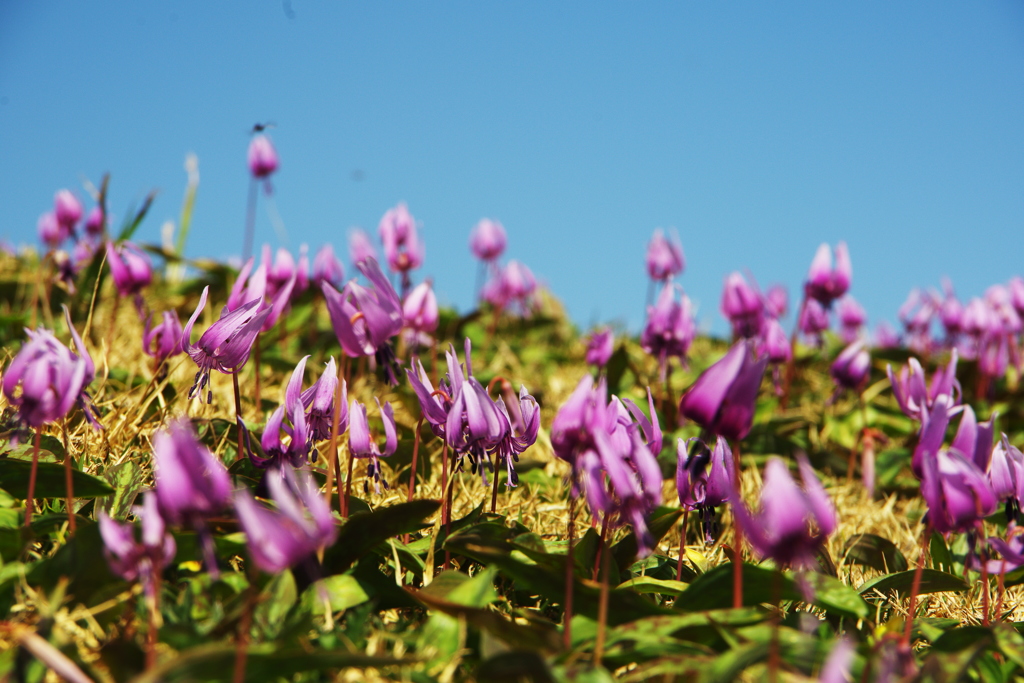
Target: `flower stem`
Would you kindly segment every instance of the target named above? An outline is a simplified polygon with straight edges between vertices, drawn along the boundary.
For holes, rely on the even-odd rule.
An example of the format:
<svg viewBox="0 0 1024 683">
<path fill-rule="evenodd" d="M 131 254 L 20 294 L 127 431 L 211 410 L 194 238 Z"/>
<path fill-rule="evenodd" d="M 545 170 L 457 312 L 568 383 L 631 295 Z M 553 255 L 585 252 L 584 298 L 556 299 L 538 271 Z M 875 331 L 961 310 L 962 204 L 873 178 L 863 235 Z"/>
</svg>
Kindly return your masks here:
<svg viewBox="0 0 1024 683">
<path fill-rule="evenodd" d="M 233 683 L 244 683 L 247 661 L 248 647 L 256 594 L 255 586 L 253 582 L 255 577 L 250 575 L 250 584 L 246 589 L 246 596 L 236 638 L 236 652 L 233 675 Z"/>
<path fill-rule="evenodd" d="M 334 404 L 332 414 L 332 425 L 327 454 L 327 464 L 326 462 L 327 476 L 325 490 L 326 501 L 329 509 L 331 503 L 331 498 L 333 494 L 334 476 L 338 461 L 338 432 L 340 428 L 340 420 L 341 402 L 343 383 L 344 379 L 340 378 L 336 386 L 334 397 Z"/>
<path fill-rule="evenodd" d="M 242 264 L 246 263 L 252 254 L 252 249 L 258 186 L 257 181 L 254 177 L 250 183 L 247 205 L 245 229 L 243 240 Z"/>
<path fill-rule="evenodd" d="M 733 566 L 734 570 L 733 581 L 733 607 L 739 610 L 743 605 L 743 581 L 742 550 L 743 536 L 741 526 L 736 515 L 734 515 L 734 551 Z M 734 463 L 734 484 L 738 497 L 741 491 L 740 465 L 741 463 L 739 441 L 732 448 Z"/>
<path fill-rule="evenodd" d="M 68 446 L 67 421 L 66 417 L 62 422 L 63 445 L 65 450 L 64 463 L 66 487 L 66 505 L 68 512 L 68 528 L 70 536 L 74 536 L 76 531 L 76 521 L 74 508 L 73 477 L 71 455 Z"/>
<path fill-rule="evenodd" d="M 686 540 L 689 510 L 684 508 L 683 516 L 683 520 L 680 531 L 679 546 L 679 555 L 677 565 L 676 580 L 681 582 L 684 557 L 686 548 Z"/>
<path fill-rule="evenodd" d="M 341 504 L 342 510 L 342 517 L 347 519 L 349 512 L 349 500 L 353 475 L 354 457 L 351 451 L 348 453 L 347 474 L 345 485 L 344 497 Z"/>
<path fill-rule="evenodd" d="M 418 421 L 414 433 L 414 439 L 408 495 L 408 500 L 413 500 L 415 495 L 418 453 L 420 445 L 420 431 L 423 420 L 422 416 Z"/>
<path fill-rule="evenodd" d="M 445 529 L 445 539 L 450 535 L 451 509 L 451 497 L 449 492 L 448 471 L 448 444 L 446 438 L 444 441 L 442 457 L 441 491 L 442 501 L 442 519 Z M 446 548 L 443 569 L 447 570 L 450 565 L 450 552 Z"/>
<path fill-rule="evenodd" d="M 602 565 L 603 557 L 606 551 L 605 546 L 608 528 L 608 514 L 602 516 L 600 535 L 600 539 L 592 573 L 592 577 L 595 582 L 599 579 L 599 572 Z"/>
<path fill-rule="evenodd" d="M 242 412 L 238 376 L 238 370 L 232 373 L 234 396 L 236 415 L 236 430 L 237 434 L 236 455 L 236 462 L 240 461 L 243 456 Z"/>
<path fill-rule="evenodd" d="M 609 584 L 610 562 L 611 553 L 609 548 L 604 547 L 607 543 L 606 539 L 602 538 L 601 545 L 602 550 L 601 571 L 601 579 L 599 605 L 597 631 L 593 662 L 595 666 L 600 665 L 603 658 L 603 653 L 606 636 L 606 630 L 608 611 L 609 594 L 610 588 Z M 605 526 L 606 519 L 601 525 Z"/>
<path fill-rule="evenodd" d="M 909 647 L 912 633 L 912 628 L 916 606 L 917 598 L 920 587 L 923 571 L 925 558 L 927 539 L 929 538 L 931 529 L 930 525 L 926 525 L 922 536 L 920 553 L 912 582 L 909 607 L 902 642 L 903 646 Z"/>
<path fill-rule="evenodd" d="M 576 509 L 576 500 L 570 490 L 567 529 L 567 546 L 565 580 L 566 580 L 565 591 L 563 634 L 563 646 L 567 652 L 571 646 L 571 623 L 573 611 L 574 555 L 574 528 Z"/>
<path fill-rule="evenodd" d="M 492 473 L 493 483 L 492 481 L 491 504 L 491 512 L 493 515 L 496 511 L 496 504 L 498 492 L 498 474 L 499 456 L 497 452 L 495 452 L 494 459 L 494 463 Z"/>
<path fill-rule="evenodd" d="M 33 511 L 35 487 L 37 475 L 37 471 L 40 445 L 40 431 L 37 429 L 34 440 L 33 455 L 26 502 L 25 527 L 30 527 Z"/>
<path fill-rule="evenodd" d="M 156 644 L 158 640 L 159 614 L 160 605 L 161 575 L 161 571 L 154 571 L 152 578 L 152 593 L 148 602 L 148 628 L 146 642 L 145 663 L 145 667 L 147 671 L 155 667 L 156 663 Z"/>
</svg>

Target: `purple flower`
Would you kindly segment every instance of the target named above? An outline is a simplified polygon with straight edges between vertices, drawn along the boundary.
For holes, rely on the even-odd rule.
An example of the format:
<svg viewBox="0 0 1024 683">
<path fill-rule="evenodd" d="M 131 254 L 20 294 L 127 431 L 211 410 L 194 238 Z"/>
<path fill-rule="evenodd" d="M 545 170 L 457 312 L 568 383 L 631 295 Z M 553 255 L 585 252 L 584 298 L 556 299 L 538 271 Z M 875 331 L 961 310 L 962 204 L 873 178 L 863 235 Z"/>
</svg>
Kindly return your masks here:
<svg viewBox="0 0 1024 683">
<path fill-rule="evenodd" d="M 913 289 L 904 303 L 898 311 L 898 316 L 907 331 L 911 348 L 926 352 L 930 351 L 932 343 L 930 333 L 932 320 L 938 309 L 938 303 L 936 295 Z"/>
<path fill-rule="evenodd" d="M 458 455 L 460 467 L 464 457 L 469 456 L 471 469 L 475 475 L 479 466 L 486 485 L 487 453 L 495 447 L 504 435 L 504 427 L 507 420 L 500 414 L 500 410 L 484 388 L 472 374 L 470 340 L 466 337 L 465 346 L 466 374 L 461 373 L 453 347 L 449 352 L 449 379 L 453 393 L 451 406 L 448 411 L 444 432 L 449 446 Z"/>
<path fill-rule="evenodd" d="M 381 416 L 385 432 L 385 442 L 382 450 L 371 437 L 365 405 L 353 398 L 349 408 L 350 421 L 349 428 L 349 447 L 353 458 L 369 459 L 367 467 L 367 477 L 374 480 L 376 493 L 380 494 L 380 485 L 382 481 L 386 490 L 389 484 L 382 477 L 379 458 L 392 455 L 397 450 L 397 433 L 391 404 L 386 402 L 382 408 L 379 401 L 375 399 Z"/>
<path fill-rule="evenodd" d="M 670 240 L 666 238 L 661 228 L 656 228 L 647 249 L 646 258 L 646 265 L 648 274 L 651 279 L 657 281 L 666 281 L 674 276 L 682 273 L 685 267 L 685 261 L 681 244 L 677 235 L 674 230 Z"/>
<path fill-rule="evenodd" d="M 778 319 L 784 317 L 788 310 L 788 293 L 784 285 L 779 284 L 775 284 L 768 289 L 765 295 L 765 307 L 767 312 L 770 316 Z"/>
<path fill-rule="evenodd" d="M 815 299 L 806 299 L 801 309 L 798 321 L 798 328 L 802 334 L 808 337 L 812 337 L 820 343 L 821 333 L 829 328 L 829 320 L 828 311 L 825 306 Z"/>
<path fill-rule="evenodd" d="M 730 321 L 734 338 L 754 338 L 761 334 L 765 316 L 765 307 L 760 294 L 755 287 L 748 284 L 743 275 L 738 272 L 734 272 L 727 276 L 724 282 L 721 303 L 721 312 Z"/>
<path fill-rule="evenodd" d="M 610 328 L 605 327 L 591 333 L 587 340 L 586 357 L 586 363 L 597 368 L 603 368 L 608 362 L 614 350 L 614 334 Z"/>
<path fill-rule="evenodd" d="M 755 361 L 752 356 L 754 344 L 746 339 L 735 344 L 724 357 L 706 370 L 682 398 L 679 405 L 680 414 L 697 423 L 712 433 L 728 439 L 739 440 L 745 437 L 752 426 L 756 399 L 767 362 L 767 357 Z"/>
<path fill-rule="evenodd" d="M 266 265 L 266 290 L 268 299 L 275 300 L 278 293 L 287 287 L 289 282 L 293 283 L 288 297 L 299 294 L 308 286 L 308 257 L 304 268 L 296 265 L 296 261 L 289 251 L 283 248 L 277 249 L 272 262 L 270 254 L 270 246 L 265 244 L 262 251 L 262 263 Z"/>
<path fill-rule="evenodd" d="M 450 382 L 447 378 L 442 379 L 437 390 L 435 390 L 422 364 L 418 359 L 414 358 L 411 363 L 411 367 L 406 369 L 406 374 L 420 404 L 423 417 L 428 423 L 436 437 L 445 439 L 445 428 L 452 405 L 452 390 Z M 450 377 L 456 372 L 462 373 L 458 366 L 458 362 L 451 351 L 446 351 Z"/>
<path fill-rule="evenodd" d="M 1007 286 L 1009 291 L 1012 304 L 1019 314 L 1024 316 L 1024 279 L 1019 276 L 1014 276 L 1009 282 Z"/>
<path fill-rule="evenodd" d="M 472 229 L 469 242 L 471 251 L 476 258 L 486 262 L 492 262 L 497 260 L 505 250 L 507 239 L 505 230 L 500 222 L 489 219 L 483 218 Z"/>
<path fill-rule="evenodd" d="M 37 230 L 39 238 L 51 249 L 54 249 L 70 236 L 70 231 L 61 225 L 53 212 L 47 212 L 40 215 L 37 224 Z"/>
<path fill-rule="evenodd" d="M 922 425 L 917 445 L 913 454 L 911 463 L 914 474 L 920 478 L 924 476 L 924 462 L 932 459 L 941 451 L 948 425 L 952 416 L 961 413 L 961 421 L 951 446 L 952 450 L 972 461 L 981 472 L 987 471 L 992 456 L 995 414 L 986 422 L 979 424 L 972 408 L 968 405 L 954 407 L 950 396 L 943 394 L 936 399 L 932 409 L 922 411 Z"/>
<path fill-rule="evenodd" d="M 181 343 L 183 331 L 180 321 L 175 311 L 164 311 L 160 324 L 152 327 L 150 316 L 146 319 L 143 338 L 143 352 L 161 362 L 171 356 L 182 352 Z"/>
<path fill-rule="evenodd" d="M 378 260 L 377 252 L 369 235 L 363 230 L 357 227 L 351 229 L 349 233 L 349 247 L 350 259 L 353 264 L 357 264 L 365 260 L 370 259 Z"/>
<path fill-rule="evenodd" d="M 733 454 L 726 440 L 721 437 L 717 437 L 714 449 L 709 449 L 705 443 L 698 439 L 677 439 L 677 464 L 676 483 L 680 506 L 688 510 L 697 510 L 700 516 L 701 526 L 709 543 L 718 535 L 715 520 L 715 508 L 728 501 L 733 485 L 734 472 Z"/>
<path fill-rule="evenodd" d="M 609 403 L 604 379 L 595 388 L 592 376 L 585 376 L 567 401 L 558 412 L 551 426 L 551 441 L 556 456 L 568 462 L 571 467 L 571 495 L 576 496 L 583 492 L 593 513 L 631 523 L 637 536 L 640 556 L 649 554 L 653 548 L 653 539 L 646 525 L 646 517 L 661 501 L 661 476 L 655 453 L 660 452 L 662 436 L 648 391 L 652 422 L 633 404 L 621 402 L 614 396 Z"/>
<path fill-rule="evenodd" d="M 264 135 L 258 135 L 252 139 L 248 149 L 247 159 L 250 172 L 255 179 L 264 179 L 268 177 L 278 169 L 279 163 L 278 155 L 269 138 Z"/>
<path fill-rule="evenodd" d="M 77 355 L 56 339 L 49 330 L 25 330 L 29 338 L 8 366 L 3 376 L 2 389 L 10 405 L 18 408 L 18 419 L 21 424 L 35 428 L 62 419 L 75 404 L 82 409 L 87 419 L 95 428 L 99 428 L 86 387 L 94 380 L 95 372 L 92 360 L 71 321 L 69 312 L 65 306 L 65 319 L 73 339 Z"/>
<path fill-rule="evenodd" d="M 161 516 L 170 524 L 194 526 L 198 522 L 222 511 L 228 504 L 231 491 L 231 482 L 227 471 L 222 463 L 198 440 L 189 421 L 184 418 L 171 423 L 166 429 L 157 431 L 153 437 L 155 493 Z"/>
<path fill-rule="evenodd" d="M 337 537 L 337 529 L 329 507 L 308 473 L 295 471 L 284 466 L 281 477 L 267 477 L 268 489 L 277 509 L 273 511 L 259 504 L 247 489 L 239 489 L 234 496 L 234 503 L 240 525 L 247 536 L 249 552 L 256 566 L 267 573 L 277 573 L 308 558 L 320 548 L 333 544 Z"/>
<path fill-rule="evenodd" d="M 990 378 L 996 378 L 1004 375 L 1009 365 L 1010 337 L 1006 334 L 996 334 L 985 337 L 980 341 L 977 359 L 979 372 Z"/>
<path fill-rule="evenodd" d="M 939 450 L 934 457 L 923 458 L 922 465 L 921 493 L 929 507 L 928 518 L 932 527 L 940 533 L 967 531 L 975 527 L 986 517 L 994 512 L 997 506 L 997 500 L 983 471 L 973 462 L 956 450 Z"/>
<path fill-rule="evenodd" d="M 861 329 L 865 324 L 867 320 L 866 314 L 863 308 L 851 295 L 847 294 L 839 300 L 837 310 L 839 320 L 841 327 L 841 335 L 844 342 L 848 344 L 853 343 L 858 337 Z"/>
<path fill-rule="evenodd" d="M 286 464 L 296 468 L 306 464 L 309 453 L 311 440 L 302 403 L 298 400 L 293 400 L 278 407 L 271 415 L 267 422 L 261 438 L 262 456 L 250 451 L 249 456 L 254 465 L 261 469 L 287 470 Z M 287 412 L 291 425 L 286 425 L 284 421 Z M 278 477 L 265 477 L 264 481 L 278 479 Z M 282 435 L 288 437 L 287 443 L 282 439 Z"/>
<path fill-rule="evenodd" d="M 329 439 L 333 425 L 334 402 L 338 384 L 336 363 L 332 357 L 318 380 L 303 392 L 301 388 L 304 369 L 309 356 L 305 356 L 297 365 L 286 388 L 286 405 L 293 405 L 299 401 L 305 411 L 305 421 L 307 425 L 309 441 L 308 448 L 312 448 L 312 461 L 317 462 L 318 450 L 313 446 L 314 442 Z M 339 417 L 339 436 L 347 429 L 349 420 L 347 405 L 347 386 L 343 381 L 341 389 L 341 399 Z"/>
<path fill-rule="evenodd" d="M 332 244 L 325 244 L 318 251 L 313 260 L 313 268 L 312 277 L 314 285 L 321 289 L 322 283 L 326 282 L 336 286 L 344 279 L 344 269 L 341 263 L 336 257 L 333 248 Z"/>
<path fill-rule="evenodd" d="M 846 683 L 852 680 L 851 669 L 856 652 L 856 647 L 853 641 L 844 635 L 837 640 L 822 667 L 819 677 L 819 683 Z M 879 678 L 878 680 L 886 680 Z"/>
<path fill-rule="evenodd" d="M 55 194 L 54 199 L 54 214 L 57 221 L 69 234 L 73 233 L 76 225 L 81 219 L 83 214 L 83 206 L 74 193 L 66 189 L 62 189 Z"/>
<path fill-rule="evenodd" d="M 88 214 L 85 225 L 85 229 L 87 234 L 94 237 L 98 237 L 103 233 L 105 221 L 105 217 L 101 206 L 95 206 Z"/>
<path fill-rule="evenodd" d="M 395 360 L 394 353 L 389 340 L 401 331 L 403 317 L 401 303 L 397 294 L 373 258 L 358 263 L 357 267 L 371 283 L 371 288 L 365 288 L 354 281 L 349 281 L 340 293 L 326 282 L 322 286 L 333 328 L 344 352 L 351 357 L 373 355 L 380 366 L 384 367 L 392 384 L 397 384 L 393 367 Z"/>
<path fill-rule="evenodd" d="M 774 318 L 767 318 L 762 333 L 762 338 L 760 346 L 760 352 L 767 356 L 769 362 L 775 364 L 787 363 L 792 357 L 792 351 L 789 339 L 778 320 Z"/>
<path fill-rule="evenodd" d="M 662 288 L 655 305 L 648 307 L 648 318 L 640 339 L 642 349 L 658 358 L 662 376 L 666 373 L 668 359 L 674 357 L 684 359 L 696 332 L 693 321 L 691 304 L 689 299 L 678 285 L 666 283 Z"/>
<path fill-rule="evenodd" d="M 125 297 L 138 294 L 152 282 L 153 273 L 150 259 L 136 246 L 129 242 L 124 242 L 117 246 L 112 242 L 107 242 L 106 249 L 107 259 L 116 288 L 121 297 Z"/>
<path fill-rule="evenodd" d="M 842 296 L 849 288 L 852 277 L 852 268 L 847 248 L 845 242 L 840 242 L 835 248 L 835 268 L 832 264 L 832 252 L 828 245 L 823 243 L 818 249 L 810 267 L 804 287 L 806 298 L 817 301 L 827 309 L 832 302 Z"/>
<path fill-rule="evenodd" d="M 512 462 L 518 462 L 520 455 L 536 442 L 540 425 L 540 409 L 534 397 L 529 394 L 525 386 L 521 386 L 519 394 L 517 398 L 509 387 L 508 395 L 494 402 L 503 421 L 501 434 L 491 451 L 496 454 L 498 467 L 504 462 L 507 472 L 506 487 L 516 487 L 519 479 Z"/>
<path fill-rule="evenodd" d="M 897 402 L 904 413 L 913 419 L 922 420 L 922 410 L 930 410 L 938 397 L 944 395 L 951 398 L 950 406 L 958 404 L 961 399 L 961 387 L 956 378 L 956 370 L 958 359 L 958 352 L 953 348 L 950 360 L 945 368 L 939 368 L 933 376 L 930 387 L 926 388 L 924 370 L 916 358 L 909 358 L 908 365 L 901 368 L 898 376 L 893 373 L 891 365 L 887 365 L 887 373 Z"/>
<path fill-rule="evenodd" d="M 202 334 L 197 344 L 191 344 L 191 332 L 196 321 L 205 306 L 209 287 L 203 290 L 198 306 L 187 323 L 181 337 L 181 349 L 188 354 L 199 367 L 189 394 L 189 399 L 200 393 L 209 384 L 211 371 L 216 370 L 224 374 L 233 374 L 242 368 L 248 359 L 257 335 L 270 313 L 269 309 L 261 311 L 262 298 L 254 299 L 232 311 L 224 309 L 219 320 Z M 207 402 L 212 402 L 212 390 L 208 392 Z"/>
<path fill-rule="evenodd" d="M 384 251 L 389 267 L 393 271 L 405 274 L 421 265 L 424 259 L 424 246 L 418 237 L 416 222 L 403 202 L 386 212 L 382 218 L 378 228 Z"/>
<path fill-rule="evenodd" d="M 886 321 L 880 321 L 876 326 L 874 336 L 874 346 L 879 349 L 897 348 L 900 344 L 900 339 L 898 334 L 894 328 Z"/>
<path fill-rule="evenodd" d="M 944 295 L 939 306 L 939 317 L 948 337 L 951 339 L 961 332 L 963 328 L 964 307 L 956 297 L 951 282 L 946 278 L 943 283 Z"/>
<path fill-rule="evenodd" d="M 836 514 L 831 501 L 804 455 L 798 454 L 797 459 L 803 487 L 799 488 L 792 478 L 784 461 L 776 456 L 770 459 L 764 470 L 759 512 L 755 515 L 750 512 L 735 489 L 730 493 L 737 522 L 743 527 L 744 535 L 759 555 L 771 558 L 781 566 L 809 569 L 816 565 L 816 554 L 837 526 Z"/>
<path fill-rule="evenodd" d="M 431 335 L 437 328 L 439 321 L 439 311 L 436 297 L 428 280 L 414 287 L 406 296 L 403 305 L 403 318 L 405 328 L 410 332 L 409 339 L 410 343 L 429 345 L 431 341 Z"/>
<path fill-rule="evenodd" d="M 101 509 L 99 515 L 99 530 L 104 543 L 104 554 L 112 572 L 129 581 L 139 580 L 150 597 L 155 596 L 156 579 L 175 556 L 176 547 L 173 537 L 166 533 L 165 523 L 158 510 L 157 495 L 148 490 L 143 497 L 143 506 L 134 508 L 134 513 L 141 518 L 142 525 L 141 542 L 135 539 L 134 525 L 113 520 Z"/>
<path fill-rule="evenodd" d="M 269 264 L 265 261 L 253 272 L 254 259 L 250 258 L 243 267 L 229 294 L 226 310 L 233 311 L 254 300 L 260 300 L 259 312 L 267 312 L 261 331 L 270 330 L 290 303 L 290 299 L 297 277 L 294 269 L 285 284 L 272 290 L 269 285 L 268 278 Z M 269 256 L 268 249 L 263 254 Z"/>
<path fill-rule="evenodd" d="M 864 341 L 856 341 L 845 348 L 838 356 L 830 369 L 830 373 L 839 388 L 857 390 L 866 382 L 870 375 L 870 357 Z"/>
<path fill-rule="evenodd" d="M 1024 454 L 1018 449 L 1010 444 L 1005 432 L 992 451 L 991 462 L 987 473 L 989 483 L 993 493 L 998 500 L 1007 501 L 1007 519 L 1014 523 L 1020 511 L 1020 503 L 1024 498 Z"/>
</svg>

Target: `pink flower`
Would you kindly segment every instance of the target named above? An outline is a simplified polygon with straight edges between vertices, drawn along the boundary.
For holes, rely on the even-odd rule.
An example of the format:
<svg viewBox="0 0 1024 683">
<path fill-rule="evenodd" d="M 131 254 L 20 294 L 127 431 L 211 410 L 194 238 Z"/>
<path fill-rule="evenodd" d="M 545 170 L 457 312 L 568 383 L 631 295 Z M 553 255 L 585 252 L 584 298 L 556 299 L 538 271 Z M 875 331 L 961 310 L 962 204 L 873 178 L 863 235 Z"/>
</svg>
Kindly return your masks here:
<svg viewBox="0 0 1024 683">
<path fill-rule="evenodd" d="M 264 135 L 257 135 L 250 143 L 248 151 L 248 168 L 255 179 L 265 179 L 277 170 L 279 163 L 278 156 L 269 138 Z"/>
<path fill-rule="evenodd" d="M 470 240 L 470 248 L 474 256 L 483 261 L 494 261 L 499 258 L 505 249 L 507 240 L 506 233 L 501 223 L 483 217 L 471 231 Z"/>
</svg>

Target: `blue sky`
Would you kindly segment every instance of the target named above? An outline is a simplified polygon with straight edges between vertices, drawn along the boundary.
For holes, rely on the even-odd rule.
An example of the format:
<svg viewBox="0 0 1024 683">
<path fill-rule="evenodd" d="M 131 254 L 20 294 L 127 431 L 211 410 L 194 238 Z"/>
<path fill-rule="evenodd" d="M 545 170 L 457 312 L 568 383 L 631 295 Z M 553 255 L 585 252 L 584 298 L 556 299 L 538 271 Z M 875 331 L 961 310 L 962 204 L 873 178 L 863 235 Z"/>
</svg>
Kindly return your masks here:
<svg viewBox="0 0 1024 683">
<path fill-rule="evenodd" d="M 481 216 L 501 219 L 510 234 L 508 256 L 522 260 L 559 295 L 578 324 L 617 320 L 639 330 L 647 290 L 642 255 L 653 228 L 675 226 L 689 262 L 680 283 L 697 303 L 703 326 L 725 331 L 718 304 L 722 279 L 732 270 L 750 270 L 762 285 L 783 281 L 795 296 L 818 243 L 847 240 L 854 264 L 853 292 L 874 320 L 891 319 L 912 286 L 936 286 L 946 274 L 965 298 L 1024 270 L 1024 4 L 1008 2 L 809 3 L 308 3 L 241 3 L 1 3 L 0 12 L 0 238 L 34 243 L 36 220 L 50 205 L 54 191 L 112 174 L 111 211 L 118 216 L 154 186 L 162 191 L 138 239 L 156 242 L 162 221 L 177 217 L 185 184 L 184 155 L 199 155 L 201 182 L 189 255 L 223 257 L 240 252 L 248 181 L 244 160 L 251 124 L 274 121 L 273 139 L 282 159 L 273 197 L 293 247 L 330 241 L 347 254 L 347 230 L 355 224 L 374 231 L 383 212 L 403 199 L 423 227 L 428 259 L 418 276 L 433 276 L 440 298 L 466 311 L 472 304 L 475 267 L 467 248 L 468 231 Z M 264 209 L 257 222 L 257 242 L 280 243 Z"/>
</svg>

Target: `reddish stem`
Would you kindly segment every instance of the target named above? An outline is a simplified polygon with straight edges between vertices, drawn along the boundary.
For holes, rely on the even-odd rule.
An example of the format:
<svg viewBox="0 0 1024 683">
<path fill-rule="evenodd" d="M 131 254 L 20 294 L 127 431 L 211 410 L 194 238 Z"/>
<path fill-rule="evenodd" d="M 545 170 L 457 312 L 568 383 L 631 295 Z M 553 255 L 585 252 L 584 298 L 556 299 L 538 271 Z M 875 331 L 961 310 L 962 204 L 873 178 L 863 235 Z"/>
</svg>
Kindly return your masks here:
<svg viewBox="0 0 1024 683">
<path fill-rule="evenodd" d="M 676 581 L 682 581 L 682 572 L 685 552 L 689 510 L 684 508 L 682 525 L 680 530 L 679 545 L 679 555 L 677 564 Z"/>
<path fill-rule="evenodd" d="M 734 552 L 733 565 L 734 569 L 733 582 L 733 607 L 739 610 L 743 605 L 743 585 L 742 552 L 743 535 L 741 526 L 736 515 L 734 515 Z M 732 448 L 734 463 L 734 485 L 739 498 L 741 490 L 740 467 L 740 446 L 738 441 Z"/>
<path fill-rule="evenodd" d="M 25 527 L 30 527 L 34 506 L 34 499 L 40 444 L 40 433 L 37 428 L 34 440 L 33 457 L 31 467 L 26 504 Z"/>
<path fill-rule="evenodd" d="M 423 420 L 422 416 L 417 423 L 414 434 L 414 444 L 412 458 L 410 479 L 408 491 L 408 500 L 413 500 L 415 495 L 415 491 L 417 471 L 417 465 L 418 453 L 420 445 L 420 431 Z"/>
<path fill-rule="evenodd" d="M 64 459 L 64 463 L 66 487 L 66 505 L 68 512 L 69 535 L 74 536 L 76 532 L 76 521 L 74 507 L 73 478 L 71 456 L 68 445 L 66 417 L 62 424 L 63 437 L 65 453 Z"/>
<path fill-rule="evenodd" d="M 930 525 L 926 525 L 922 537 L 921 546 L 921 550 L 912 583 L 908 614 L 902 641 L 903 647 L 909 647 L 912 633 L 912 626 L 916 609 L 917 598 L 920 587 L 924 565 L 927 540 L 929 538 L 931 529 Z"/>
<path fill-rule="evenodd" d="M 565 591 L 563 635 L 563 647 L 567 652 L 571 646 L 571 623 L 573 612 L 574 556 L 574 528 L 576 509 L 576 500 L 570 490 L 568 519 L 567 526 L 567 549 L 565 578 L 566 582 Z"/>
</svg>

